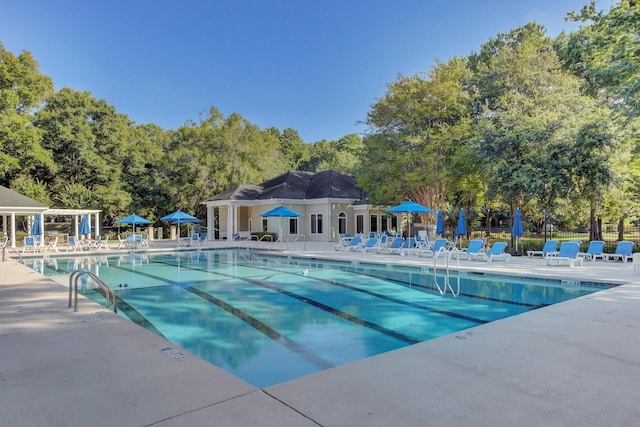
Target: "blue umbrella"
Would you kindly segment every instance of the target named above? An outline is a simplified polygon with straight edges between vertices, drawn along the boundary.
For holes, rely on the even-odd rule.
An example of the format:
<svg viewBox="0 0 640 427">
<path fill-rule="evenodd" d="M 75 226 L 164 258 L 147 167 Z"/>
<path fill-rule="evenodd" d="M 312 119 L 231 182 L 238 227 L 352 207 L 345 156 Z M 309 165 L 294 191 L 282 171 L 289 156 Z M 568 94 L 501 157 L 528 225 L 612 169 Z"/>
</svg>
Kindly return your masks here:
<svg viewBox="0 0 640 427">
<path fill-rule="evenodd" d="M 445 231 L 444 226 L 443 214 L 442 214 L 441 210 L 438 210 L 437 217 L 436 234 L 443 236 Z"/>
<path fill-rule="evenodd" d="M 178 236 L 180 237 L 181 233 L 180 228 L 180 224 L 187 223 L 191 223 L 200 222 L 202 221 L 195 217 L 180 210 L 178 210 L 159 219 L 165 221 L 169 221 L 173 224 L 178 224 Z"/>
<path fill-rule="evenodd" d="M 461 209 L 456 229 L 456 235 L 464 237 L 467 233 L 467 229 L 465 219 L 464 211 L 465 210 Z"/>
<path fill-rule="evenodd" d="M 302 214 L 292 210 L 284 206 L 281 205 L 277 207 L 261 214 L 262 217 L 298 217 L 303 216 Z"/>
<path fill-rule="evenodd" d="M 392 213 L 429 213 L 434 211 L 411 200 L 408 200 L 404 202 L 385 211 L 387 212 Z"/>
<path fill-rule="evenodd" d="M 391 213 L 406 213 L 410 214 L 417 213 L 429 213 L 434 211 L 429 208 L 410 200 L 404 202 L 385 211 Z M 409 233 L 411 236 L 410 228 Z M 409 228 L 411 225 L 409 222 Z"/>
<path fill-rule="evenodd" d="M 136 224 L 151 224 L 152 222 L 144 218 L 139 216 L 134 213 L 134 214 L 130 215 L 126 217 L 116 221 L 117 222 L 115 223 L 132 225 L 133 227 L 133 232 L 135 235 L 135 228 Z"/>
<path fill-rule="evenodd" d="M 90 225 L 89 224 L 88 217 L 86 214 L 82 216 L 79 233 L 86 236 L 90 235 L 91 231 Z"/>
<path fill-rule="evenodd" d="M 517 208 L 515 212 L 511 234 L 516 238 L 516 251 L 517 253 L 518 245 L 518 238 L 522 236 L 523 236 L 524 233 L 522 221 L 520 208 Z"/>
<path fill-rule="evenodd" d="M 281 205 L 275 208 L 261 214 L 261 217 L 279 217 L 279 231 L 278 240 L 282 239 L 282 235 L 281 218 L 284 217 L 293 218 L 303 216 L 302 214 L 286 207 Z"/>
<path fill-rule="evenodd" d="M 37 236 L 42 234 L 41 219 L 40 214 L 35 214 L 31 232 L 32 235 Z"/>
</svg>

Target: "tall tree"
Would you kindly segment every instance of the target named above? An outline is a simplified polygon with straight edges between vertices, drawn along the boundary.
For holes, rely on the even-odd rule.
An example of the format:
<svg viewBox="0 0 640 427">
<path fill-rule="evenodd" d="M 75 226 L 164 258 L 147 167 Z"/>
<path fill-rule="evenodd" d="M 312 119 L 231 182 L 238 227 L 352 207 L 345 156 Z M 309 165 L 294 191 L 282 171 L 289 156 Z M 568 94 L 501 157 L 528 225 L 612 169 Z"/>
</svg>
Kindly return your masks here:
<svg viewBox="0 0 640 427">
<path fill-rule="evenodd" d="M 596 106 L 592 99 L 581 94 L 578 80 L 562 70 L 560 61 L 552 48 L 552 40 L 546 37 L 544 28 L 536 24 L 529 24 L 500 35 L 482 46 L 481 51 L 471 57 L 479 92 L 478 104 L 480 108 L 476 127 L 477 151 L 492 169 L 488 179 L 489 192 L 500 195 L 505 202 L 511 205 L 512 213 L 515 208 L 536 199 L 544 210 L 552 210 L 557 200 L 576 192 L 576 180 L 587 181 L 588 169 L 585 164 L 597 165 L 603 169 L 591 176 L 592 194 L 603 189 L 609 182 L 607 155 L 612 142 L 610 138 L 600 138 L 594 133 L 598 128 L 590 125 Z M 574 155 L 578 149 L 582 150 L 580 156 Z"/>
<path fill-rule="evenodd" d="M 42 148 L 40 131 L 32 125 L 32 115 L 40 106 L 53 90 L 53 83 L 51 78 L 40 73 L 38 64 L 29 52 L 24 51 L 16 57 L 0 43 L 0 185 L 9 186 L 12 180 L 20 176 L 27 177 L 31 175 L 37 176 L 39 168 L 54 168 L 53 160 L 50 152 Z"/>
<path fill-rule="evenodd" d="M 462 176 L 454 166 L 454 159 L 465 159 L 470 166 L 476 164 L 469 149 L 469 142 L 472 119 L 472 89 L 470 85 L 470 72 L 465 58 L 452 58 L 446 63 L 438 62 L 427 76 L 399 77 L 397 81 L 389 84 L 386 94 L 373 105 L 367 117 L 368 133 L 364 140 L 366 154 L 359 183 L 370 191 L 373 202 L 393 202 L 405 197 L 410 197 L 420 203 L 436 209 L 442 205 L 448 192 Z"/>
</svg>

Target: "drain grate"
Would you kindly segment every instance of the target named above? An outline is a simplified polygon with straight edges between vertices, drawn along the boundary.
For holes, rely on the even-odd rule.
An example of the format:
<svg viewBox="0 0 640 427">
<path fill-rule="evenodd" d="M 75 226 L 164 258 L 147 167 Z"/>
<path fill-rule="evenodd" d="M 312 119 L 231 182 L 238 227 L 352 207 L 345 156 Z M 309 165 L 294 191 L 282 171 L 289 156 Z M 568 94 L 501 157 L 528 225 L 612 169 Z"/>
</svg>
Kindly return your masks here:
<svg viewBox="0 0 640 427">
<path fill-rule="evenodd" d="M 180 362 L 185 360 L 189 357 L 188 356 L 181 352 L 171 347 L 167 347 L 160 350 L 173 359 Z"/>
</svg>

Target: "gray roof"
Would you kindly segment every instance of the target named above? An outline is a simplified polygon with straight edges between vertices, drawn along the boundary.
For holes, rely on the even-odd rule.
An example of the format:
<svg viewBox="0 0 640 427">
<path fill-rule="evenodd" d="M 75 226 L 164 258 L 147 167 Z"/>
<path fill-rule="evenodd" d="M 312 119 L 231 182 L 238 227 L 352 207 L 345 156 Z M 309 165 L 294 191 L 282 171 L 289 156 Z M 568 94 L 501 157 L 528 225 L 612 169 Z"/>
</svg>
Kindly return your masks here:
<svg viewBox="0 0 640 427">
<path fill-rule="evenodd" d="M 266 181 L 259 185 L 240 185 L 219 194 L 206 201 L 235 200 L 263 200 L 278 199 L 303 200 L 327 198 L 359 200 L 367 196 L 364 190 L 356 186 L 356 182 L 354 178 L 333 170 L 316 172 L 291 171 Z"/>
<path fill-rule="evenodd" d="M 3 186 L 0 186 L 0 211 L 18 213 L 43 211 L 47 209 L 47 206 L 35 200 L 23 195 Z"/>
</svg>

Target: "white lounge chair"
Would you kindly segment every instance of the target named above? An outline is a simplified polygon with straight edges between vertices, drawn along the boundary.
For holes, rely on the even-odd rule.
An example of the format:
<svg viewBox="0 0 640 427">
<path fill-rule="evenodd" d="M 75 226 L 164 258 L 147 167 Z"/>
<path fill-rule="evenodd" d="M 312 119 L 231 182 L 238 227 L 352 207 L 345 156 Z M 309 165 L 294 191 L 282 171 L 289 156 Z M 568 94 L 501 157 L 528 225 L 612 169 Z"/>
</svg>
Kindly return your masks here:
<svg viewBox="0 0 640 427">
<path fill-rule="evenodd" d="M 543 246 L 542 250 L 531 250 L 526 252 L 529 257 L 533 257 L 537 255 L 541 255 L 544 258 L 555 255 L 557 253 L 558 241 L 556 240 L 547 240 Z"/>
<path fill-rule="evenodd" d="M 389 246 L 381 247 L 377 250 L 377 253 L 392 253 L 401 250 L 404 240 L 402 237 L 395 237 Z"/>
<path fill-rule="evenodd" d="M 360 235 L 356 235 L 358 236 L 353 237 L 347 245 L 338 244 L 340 245 L 334 245 L 334 248 L 336 251 L 341 250 L 351 250 L 356 247 L 361 245 L 362 241 L 362 239 Z"/>
<path fill-rule="evenodd" d="M 547 258 L 547 265 L 561 265 L 565 264 L 574 267 L 576 263 L 582 267 L 584 259 L 578 256 L 580 246 L 578 242 L 564 242 L 560 245 L 560 249 L 556 256 L 552 256 Z"/>
<path fill-rule="evenodd" d="M 586 252 L 579 252 L 578 255 L 586 260 L 596 261 L 599 258 L 603 259 L 604 253 L 605 241 L 591 241 L 588 247 Z"/>
<path fill-rule="evenodd" d="M 423 250 L 419 248 L 417 251 L 417 256 L 425 256 L 438 257 L 442 254 L 444 255 L 448 254 L 447 246 L 450 242 L 448 240 L 443 238 L 444 239 L 436 239 L 432 247 L 427 249 Z"/>
<path fill-rule="evenodd" d="M 455 258 L 461 258 L 459 257 L 470 259 L 476 255 L 480 253 L 485 251 L 485 239 L 481 238 L 473 239 L 469 242 L 468 247 L 458 251 L 453 250 L 452 256 Z"/>
<path fill-rule="evenodd" d="M 501 260 L 508 261 L 512 255 L 504 251 L 507 247 L 507 242 L 495 242 L 489 250 L 485 252 L 479 252 L 475 254 L 470 254 L 468 259 L 475 260 L 483 260 L 489 262 L 496 260 Z"/>
<path fill-rule="evenodd" d="M 370 238 L 362 245 L 351 248 L 354 251 L 362 251 L 363 253 L 368 251 L 369 250 L 376 250 L 378 246 L 378 239 L 374 237 Z"/>
<path fill-rule="evenodd" d="M 603 259 L 607 261 L 612 260 L 620 260 L 626 262 L 632 259 L 632 255 L 635 243 L 631 241 L 620 241 L 616 246 L 615 253 L 611 254 L 604 254 Z"/>
</svg>

